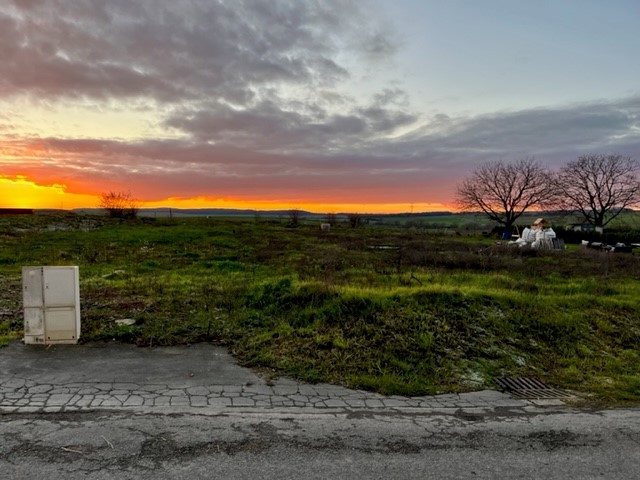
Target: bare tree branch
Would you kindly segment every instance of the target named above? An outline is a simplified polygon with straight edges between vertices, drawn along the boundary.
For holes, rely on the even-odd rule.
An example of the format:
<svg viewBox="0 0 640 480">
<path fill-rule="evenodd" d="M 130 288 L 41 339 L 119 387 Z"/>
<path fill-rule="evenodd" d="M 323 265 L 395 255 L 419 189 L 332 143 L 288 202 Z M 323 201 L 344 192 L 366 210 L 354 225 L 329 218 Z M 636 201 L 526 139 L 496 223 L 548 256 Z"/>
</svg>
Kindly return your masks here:
<svg viewBox="0 0 640 480">
<path fill-rule="evenodd" d="M 637 161 L 629 157 L 618 155 L 588 154 L 583 156 L 561 168 L 555 177 L 554 182 L 556 203 L 565 210 L 576 212 L 582 216 L 586 222 L 595 226 L 605 226 L 615 218 L 624 210 L 640 204 L 640 182 L 638 178 L 638 173 L 640 166 Z"/>
<path fill-rule="evenodd" d="M 532 208 L 545 205 L 552 191 L 551 177 L 547 170 L 532 158 L 528 158 L 511 163 L 505 163 L 501 161 L 490 162 L 482 165 L 477 169 L 457 187 L 457 203 L 459 208 L 466 211 L 480 209 L 491 219 L 510 228 L 523 213 Z"/>
</svg>

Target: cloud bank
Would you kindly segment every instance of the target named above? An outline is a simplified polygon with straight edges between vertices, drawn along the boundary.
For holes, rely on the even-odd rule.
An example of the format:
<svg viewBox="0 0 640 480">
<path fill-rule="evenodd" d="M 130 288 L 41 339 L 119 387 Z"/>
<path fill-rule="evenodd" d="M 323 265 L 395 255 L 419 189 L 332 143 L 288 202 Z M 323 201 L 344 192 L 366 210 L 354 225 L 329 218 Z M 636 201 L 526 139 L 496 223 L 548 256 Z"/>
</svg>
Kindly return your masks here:
<svg viewBox="0 0 640 480">
<path fill-rule="evenodd" d="M 148 119 L 151 133 L 128 138 L 86 136 L 81 128 L 58 135 L 20 133 L 30 116 L 0 114 L 0 167 L 4 175 L 25 175 L 44 183 L 65 183 L 72 192 L 93 193 L 109 190 L 130 190 L 143 200 L 203 196 L 345 203 L 450 202 L 456 182 L 482 161 L 534 156 L 553 167 L 588 152 L 611 152 L 640 157 L 640 96 L 518 111 L 496 112 L 470 117 L 414 110 L 411 96 L 399 81 L 370 88 L 365 73 L 391 68 L 402 37 L 373 14 L 368 1 L 228 0 L 194 0 L 189 2 L 102 0 L 11 0 L 0 7 L 0 43 L 3 47 L 3 60 L 0 64 L 0 103 L 11 108 L 21 102 L 64 112 L 66 108 L 79 107 L 109 114 L 124 111 Z"/>
</svg>

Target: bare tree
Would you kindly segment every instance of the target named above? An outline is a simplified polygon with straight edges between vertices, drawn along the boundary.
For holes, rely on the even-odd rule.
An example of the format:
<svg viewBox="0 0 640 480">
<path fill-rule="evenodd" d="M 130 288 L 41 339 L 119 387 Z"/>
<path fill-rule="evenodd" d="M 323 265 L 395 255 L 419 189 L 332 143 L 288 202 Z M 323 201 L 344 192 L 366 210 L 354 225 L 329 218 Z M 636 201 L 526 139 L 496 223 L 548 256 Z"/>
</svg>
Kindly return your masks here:
<svg viewBox="0 0 640 480">
<path fill-rule="evenodd" d="M 324 221 L 329 224 L 333 226 L 335 226 L 337 223 L 337 215 L 334 213 L 327 213 Z"/>
<path fill-rule="evenodd" d="M 589 154 L 580 157 L 561 168 L 555 177 L 556 203 L 563 209 L 579 213 L 587 223 L 600 227 L 605 226 L 625 209 L 637 205 L 640 201 L 640 182 L 638 178 L 639 165 L 637 161 L 629 157 L 618 155 Z"/>
<path fill-rule="evenodd" d="M 511 163 L 500 161 L 485 163 L 478 168 L 457 187 L 456 199 L 458 206 L 461 210 L 471 211 L 480 209 L 492 220 L 504 225 L 506 229 L 510 229 L 518 218 L 528 209 L 544 206 L 550 197 L 552 190 L 551 178 L 549 172 L 539 163 L 532 158 L 528 158 Z"/>
<path fill-rule="evenodd" d="M 357 213 L 350 213 L 347 215 L 349 223 L 352 228 L 356 228 L 360 226 L 363 222 L 363 217 L 361 214 Z"/>
<path fill-rule="evenodd" d="M 299 225 L 300 218 L 300 214 L 301 214 L 300 210 L 294 209 L 292 209 L 288 211 L 289 217 L 289 226 L 296 227 Z"/>
<path fill-rule="evenodd" d="M 136 218 L 139 210 L 139 202 L 133 198 L 130 192 L 110 192 L 106 193 L 102 193 L 100 199 L 99 207 L 104 209 L 111 218 Z"/>
</svg>

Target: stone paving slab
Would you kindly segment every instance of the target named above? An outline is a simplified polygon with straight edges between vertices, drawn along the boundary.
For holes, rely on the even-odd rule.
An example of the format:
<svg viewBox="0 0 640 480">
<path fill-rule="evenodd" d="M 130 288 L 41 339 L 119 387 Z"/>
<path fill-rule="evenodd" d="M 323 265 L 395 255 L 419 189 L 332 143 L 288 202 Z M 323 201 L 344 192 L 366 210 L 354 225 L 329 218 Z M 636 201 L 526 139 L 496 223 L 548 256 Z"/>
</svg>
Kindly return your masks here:
<svg viewBox="0 0 640 480">
<path fill-rule="evenodd" d="M 77 410 L 98 409 L 143 408 L 175 406 L 199 409 L 214 407 L 297 408 L 343 409 L 348 408 L 388 409 L 425 408 L 469 408 L 474 407 L 491 408 L 497 406 L 517 408 L 532 405 L 528 401 L 513 399 L 506 395 L 491 391 L 470 394 L 411 397 L 386 397 L 367 392 L 350 390 L 345 388 L 320 396 L 310 395 L 289 389 L 290 393 L 276 393 L 278 384 L 272 386 L 264 385 L 258 393 L 254 385 L 247 385 L 213 386 L 202 385 L 195 389 L 191 387 L 178 389 L 165 385 L 145 385 L 131 384 L 128 390 L 119 385 L 113 384 L 111 389 L 104 387 L 96 393 L 90 384 L 77 383 L 66 385 L 37 384 L 33 380 L 14 377 L 9 379 L 0 378 L 0 412 L 14 412 L 29 407 L 29 411 Z M 307 384 L 299 384 L 303 391 L 307 391 Z M 50 393 L 62 390 L 66 393 Z"/>
<path fill-rule="evenodd" d="M 388 396 L 326 384 L 306 384 L 287 378 L 281 378 L 269 385 L 252 372 L 237 365 L 232 357 L 222 348 L 204 344 L 194 347 L 178 347 L 174 349 L 138 349 L 130 346 L 112 345 L 96 347 L 68 346 L 53 348 L 25 346 L 16 342 L 8 347 L 0 350 L 0 413 L 71 411 L 103 409 L 123 409 L 149 411 L 169 409 L 203 411 L 228 408 L 291 409 L 456 409 L 509 407 L 518 408 L 535 405 L 529 401 L 511 398 L 503 393 L 489 390 L 458 395 L 452 394 L 414 397 Z"/>
</svg>

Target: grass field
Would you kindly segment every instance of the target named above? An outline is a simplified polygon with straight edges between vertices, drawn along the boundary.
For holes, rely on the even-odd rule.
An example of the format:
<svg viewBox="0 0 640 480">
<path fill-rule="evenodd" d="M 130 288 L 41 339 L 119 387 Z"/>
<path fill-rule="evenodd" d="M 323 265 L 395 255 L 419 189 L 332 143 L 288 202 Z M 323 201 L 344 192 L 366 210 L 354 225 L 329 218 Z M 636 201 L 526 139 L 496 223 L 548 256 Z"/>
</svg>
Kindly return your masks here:
<svg viewBox="0 0 640 480">
<path fill-rule="evenodd" d="M 67 215 L 0 218 L 0 343 L 22 335 L 20 270 L 25 265 L 79 265 L 81 275 L 82 341 L 132 341 L 142 347 L 211 341 L 226 345 L 242 364 L 260 369 L 265 375 L 288 375 L 308 381 L 324 381 L 391 394 L 420 394 L 468 391 L 492 386 L 495 375 L 534 375 L 555 386 L 581 392 L 589 405 L 640 402 L 640 255 L 614 254 L 571 246 L 567 251 L 533 252 L 496 244 L 492 239 L 413 228 L 380 225 L 351 229 L 346 224 L 335 226 L 329 234 L 321 232 L 317 223 L 288 228 L 284 221 L 252 219 L 143 219 L 126 223 L 100 217 Z M 133 318 L 135 326 L 119 326 L 115 320 Z"/>
</svg>

